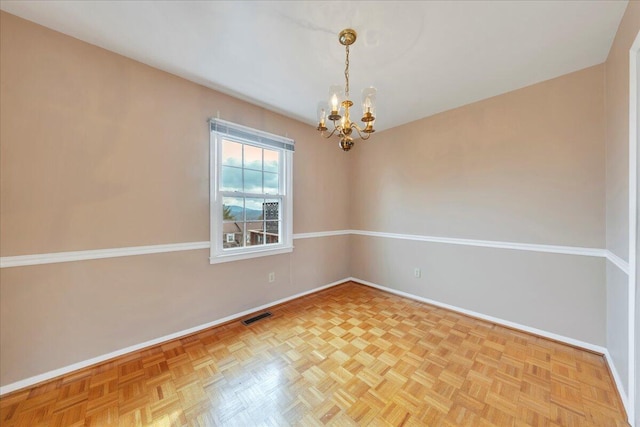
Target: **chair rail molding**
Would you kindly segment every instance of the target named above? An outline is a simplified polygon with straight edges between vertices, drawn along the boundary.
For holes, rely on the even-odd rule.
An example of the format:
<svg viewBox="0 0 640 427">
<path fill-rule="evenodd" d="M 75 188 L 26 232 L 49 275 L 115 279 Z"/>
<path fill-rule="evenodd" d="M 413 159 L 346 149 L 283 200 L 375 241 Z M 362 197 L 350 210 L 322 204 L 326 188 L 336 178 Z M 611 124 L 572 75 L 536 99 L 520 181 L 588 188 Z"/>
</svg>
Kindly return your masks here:
<svg viewBox="0 0 640 427">
<path fill-rule="evenodd" d="M 315 232 L 294 233 L 293 240 L 332 237 L 336 236 L 353 235 L 425 242 L 502 249 L 541 252 L 606 258 L 625 273 L 629 275 L 629 263 L 608 250 L 596 248 L 499 241 L 410 234 L 393 233 L 374 231 L 347 229 Z M 4 268 L 99 259 L 191 250 L 210 249 L 210 241 L 193 242 L 101 249 L 13 256 L 0 257 L 0 268 Z"/>
</svg>

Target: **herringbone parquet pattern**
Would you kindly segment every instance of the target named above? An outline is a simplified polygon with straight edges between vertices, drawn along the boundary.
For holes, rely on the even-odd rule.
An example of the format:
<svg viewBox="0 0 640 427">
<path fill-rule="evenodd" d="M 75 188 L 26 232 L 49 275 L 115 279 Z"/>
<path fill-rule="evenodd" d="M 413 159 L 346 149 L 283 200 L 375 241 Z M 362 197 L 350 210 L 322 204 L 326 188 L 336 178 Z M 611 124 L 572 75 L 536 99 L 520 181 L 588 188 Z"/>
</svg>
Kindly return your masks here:
<svg viewBox="0 0 640 427">
<path fill-rule="evenodd" d="M 275 307 L 272 316 L 249 326 L 234 322 L 123 357 L 5 397 L 0 400 L 0 423 L 4 426 L 152 425 L 157 426 L 325 426 L 367 425 L 372 426 L 626 426 L 623 410 L 603 358 L 597 355 L 356 284 L 349 283 Z"/>
</svg>

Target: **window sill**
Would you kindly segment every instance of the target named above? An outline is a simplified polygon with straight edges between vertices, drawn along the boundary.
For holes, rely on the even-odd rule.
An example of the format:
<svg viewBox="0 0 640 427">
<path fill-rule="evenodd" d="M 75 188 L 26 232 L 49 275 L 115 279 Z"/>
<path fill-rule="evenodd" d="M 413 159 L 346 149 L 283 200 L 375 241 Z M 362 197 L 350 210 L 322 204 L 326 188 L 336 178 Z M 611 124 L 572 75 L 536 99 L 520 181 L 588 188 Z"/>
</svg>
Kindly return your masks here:
<svg viewBox="0 0 640 427">
<path fill-rule="evenodd" d="M 223 254 L 215 256 L 211 256 L 209 259 L 211 264 L 217 264 L 222 263 L 249 259 L 280 254 L 289 253 L 293 252 L 293 246 L 288 246 L 284 247 L 281 247 L 269 249 L 258 250 L 246 252 L 231 254 Z"/>
</svg>

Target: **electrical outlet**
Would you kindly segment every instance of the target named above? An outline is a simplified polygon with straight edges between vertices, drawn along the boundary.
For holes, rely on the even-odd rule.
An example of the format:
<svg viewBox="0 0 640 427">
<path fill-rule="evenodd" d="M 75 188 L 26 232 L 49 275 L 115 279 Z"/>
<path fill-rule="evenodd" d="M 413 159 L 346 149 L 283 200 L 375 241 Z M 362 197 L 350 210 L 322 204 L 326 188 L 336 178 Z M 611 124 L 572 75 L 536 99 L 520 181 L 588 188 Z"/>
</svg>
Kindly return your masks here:
<svg viewBox="0 0 640 427">
<path fill-rule="evenodd" d="M 421 269 L 419 268 L 414 268 L 414 277 L 416 278 L 420 278 L 421 276 Z"/>
<path fill-rule="evenodd" d="M 269 283 L 273 283 L 275 280 L 275 272 L 270 272 L 268 276 L 268 281 Z"/>
</svg>

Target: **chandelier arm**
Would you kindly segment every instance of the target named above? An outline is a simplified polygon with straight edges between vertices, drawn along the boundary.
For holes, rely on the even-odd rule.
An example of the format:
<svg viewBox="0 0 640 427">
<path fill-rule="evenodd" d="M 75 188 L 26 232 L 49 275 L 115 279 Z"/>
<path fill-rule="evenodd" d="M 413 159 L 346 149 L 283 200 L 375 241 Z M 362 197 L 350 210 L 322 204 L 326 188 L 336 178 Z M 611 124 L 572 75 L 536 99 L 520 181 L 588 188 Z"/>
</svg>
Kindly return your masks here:
<svg viewBox="0 0 640 427">
<path fill-rule="evenodd" d="M 367 140 L 370 138 L 371 134 L 369 133 L 364 133 L 364 136 L 362 131 L 356 123 L 352 123 L 351 128 L 355 129 L 362 140 Z"/>
<path fill-rule="evenodd" d="M 321 131 L 321 136 L 327 139 L 331 138 L 335 133 L 338 129 L 334 123 L 334 128 L 331 132 L 331 133 L 327 135 L 326 136 L 324 130 L 322 133 Z"/>
</svg>

